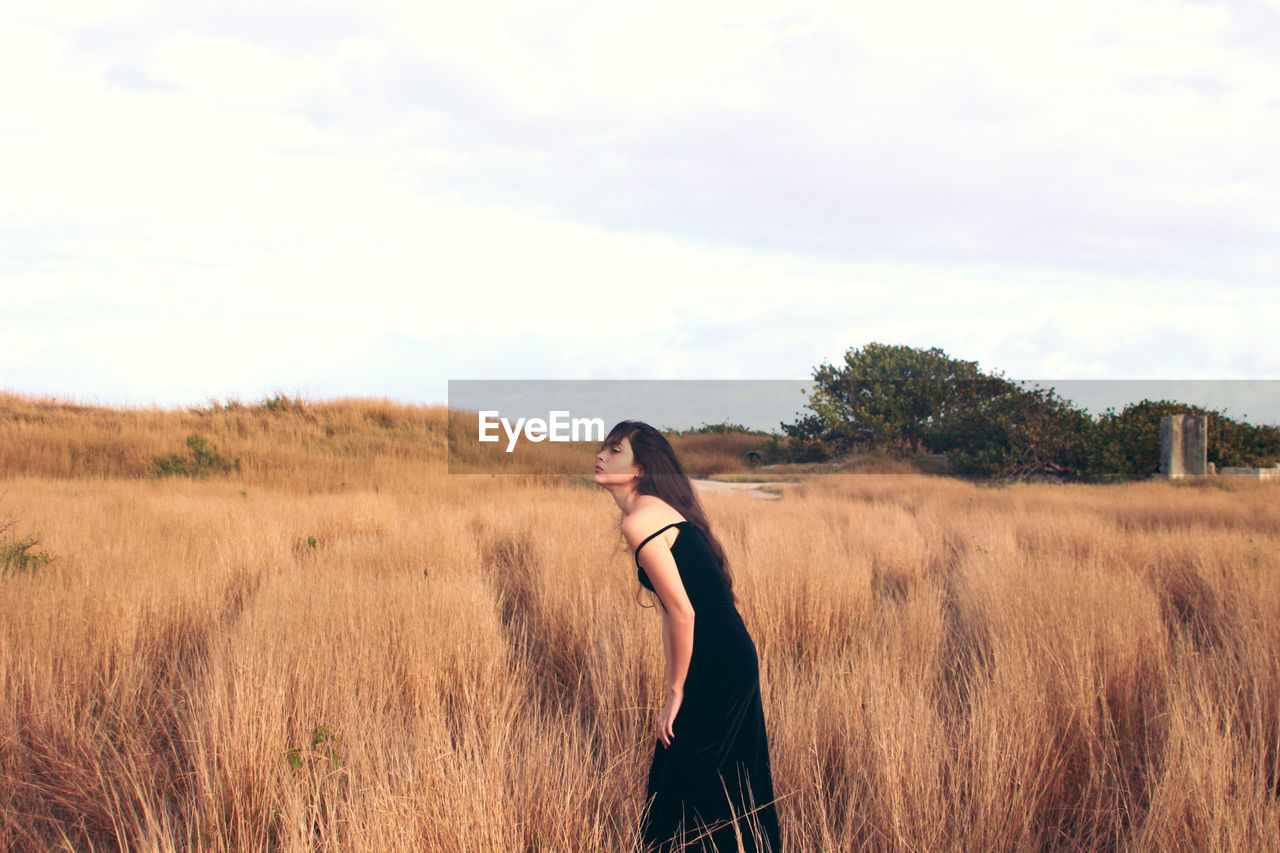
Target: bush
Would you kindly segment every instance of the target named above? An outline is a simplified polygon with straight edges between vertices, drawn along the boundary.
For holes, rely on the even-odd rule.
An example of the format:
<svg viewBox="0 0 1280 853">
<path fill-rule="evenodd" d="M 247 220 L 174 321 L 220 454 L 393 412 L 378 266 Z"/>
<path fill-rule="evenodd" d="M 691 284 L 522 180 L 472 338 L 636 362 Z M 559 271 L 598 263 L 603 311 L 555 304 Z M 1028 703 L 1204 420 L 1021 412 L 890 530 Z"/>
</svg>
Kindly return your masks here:
<svg viewBox="0 0 1280 853">
<path fill-rule="evenodd" d="M 725 422 L 710 424 L 704 422 L 701 426 L 681 431 L 675 431 L 675 434 L 683 436 L 710 434 L 716 435 L 723 434 L 738 434 L 758 436 L 766 436 L 770 434 L 762 430 L 752 429 L 740 424 Z"/>
<path fill-rule="evenodd" d="M 1011 383 L 1001 377 L 984 375 L 975 363 L 951 358 L 943 350 L 871 343 L 860 349 L 847 349 L 843 365 L 824 364 L 815 369 L 807 407 L 812 411 L 794 424 L 781 426 L 786 436 L 803 443 L 817 440 L 833 455 L 889 448 L 902 456 L 925 449 L 929 432 L 937 423 L 1010 392 Z"/>
<path fill-rule="evenodd" d="M 816 369 L 807 412 L 782 428 L 787 438 L 769 441 L 761 451 L 765 461 L 804 462 L 882 449 L 908 456 L 927 451 L 946 454 L 952 473 L 979 478 L 1113 481 L 1149 477 L 1159 469 L 1161 449 L 1161 417 L 1174 414 L 1208 415 L 1207 461 L 1219 466 L 1268 467 L 1280 460 L 1280 427 L 1243 424 L 1222 413 L 1179 402 L 1144 400 L 1095 419 L 1048 388 L 1032 388 L 978 370 L 977 363 L 953 359 L 941 350 L 874 344 L 846 351 L 843 365 L 824 364 Z"/>
<path fill-rule="evenodd" d="M 198 433 L 194 432 L 186 438 L 186 445 L 189 452 L 187 456 L 175 453 L 157 457 L 153 462 L 153 471 L 156 476 L 183 476 L 203 479 L 212 474 L 227 474 L 233 469 L 239 469 L 239 458 L 228 460 L 219 454 L 218 449 Z"/>
<path fill-rule="evenodd" d="M 954 472 L 965 476 L 1016 479 L 1054 478 L 1081 479 L 1089 475 L 1089 444 L 1094 426 L 1088 415 L 1056 395 L 1052 389 L 1036 388 L 1029 389 L 1010 384 L 1006 393 L 957 413 L 936 425 L 929 435 L 929 448 L 947 453 Z"/>
<path fill-rule="evenodd" d="M 1109 410 L 1098 419 L 1096 430 L 1097 435 L 1094 468 L 1098 476 L 1115 475 L 1134 478 L 1150 477 L 1159 471 L 1161 447 L 1161 418 L 1168 415 L 1185 414 L 1208 416 L 1207 460 L 1217 466 L 1270 467 L 1280 458 L 1280 430 L 1273 426 L 1255 426 L 1233 420 L 1224 413 L 1174 401 L 1145 399 L 1140 402 L 1128 405 L 1119 413 Z"/>
<path fill-rule="evenodd" d="M 55 557 L 45 550 L 35 550 L 39 543 L 39 539 L 33 535 L 18 539 L 10 535 L 0 542 L 0 579 L 19 574 L 33 575 L 53 561 Z M 13 527 L 14 522 L 10 521 L 0 524 L 0 533 L 5 533 Z"/>
</svg>

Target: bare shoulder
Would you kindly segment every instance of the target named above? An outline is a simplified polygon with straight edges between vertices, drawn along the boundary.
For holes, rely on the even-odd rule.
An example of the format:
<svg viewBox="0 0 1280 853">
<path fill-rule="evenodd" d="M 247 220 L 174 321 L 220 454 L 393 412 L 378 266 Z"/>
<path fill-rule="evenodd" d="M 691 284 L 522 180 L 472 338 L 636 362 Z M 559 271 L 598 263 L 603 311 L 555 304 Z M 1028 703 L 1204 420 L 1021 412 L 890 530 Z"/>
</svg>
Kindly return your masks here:
<svg viewBox="0 0 1280 853">
<path fill-rule="evenodd" d="M 624 518 L 621 523 L 622 533 L 633 550 L 648 536 L 667 525 L 684 520 L 680 514 L 665 502 L 657 498 L 652 498 L 643 502 L 629 515 Z"/>
<path fill-rule="evenodd" d="M 657 518 L 644 511 L 636 511 L 622 519 L 621 530 L 630 547 L 634 550 L 648 535 L 658 529 L 661 525 L 657 523 Z"/>
</svg>

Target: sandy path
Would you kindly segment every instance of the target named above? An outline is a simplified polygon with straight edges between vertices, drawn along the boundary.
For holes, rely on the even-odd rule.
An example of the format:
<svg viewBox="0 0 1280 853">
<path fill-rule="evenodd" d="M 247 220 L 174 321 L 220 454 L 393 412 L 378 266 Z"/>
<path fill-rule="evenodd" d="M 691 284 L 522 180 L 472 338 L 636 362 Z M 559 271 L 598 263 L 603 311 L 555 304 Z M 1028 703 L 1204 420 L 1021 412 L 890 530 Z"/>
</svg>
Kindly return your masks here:
<svg viewBox="0 0 1280 853">
<path fill-rule="evenodd" d="M 754 498 L 776 500 L 782 496 L 776 492 L 763 490 L 761 486 L 790 486 L 798 484 L 787 482 L 765 483 L 744 483 L 728 482 L 698 479 L 690 479 L 694 486 L 701 493 L 715 493 L 736 492 Z"/>
</svg>

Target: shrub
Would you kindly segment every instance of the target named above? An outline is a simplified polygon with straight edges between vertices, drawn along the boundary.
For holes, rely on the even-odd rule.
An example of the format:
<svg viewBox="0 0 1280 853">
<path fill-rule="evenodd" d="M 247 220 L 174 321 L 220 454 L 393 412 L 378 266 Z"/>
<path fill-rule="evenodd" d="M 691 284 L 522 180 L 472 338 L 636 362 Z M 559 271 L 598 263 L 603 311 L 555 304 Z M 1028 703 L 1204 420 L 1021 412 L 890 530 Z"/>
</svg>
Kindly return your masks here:
<svg viewBox="0 0 1280 853">
<path fill-rule="evenodd" d="M 794 463 L 816 463 L 830 460 L 834 456 L 819 439 L 792 436 L 784 439 L 772 437 L 762 445 L 760 463 L 765 464 Z"/>
<path fill-rule="evenodd" d="M 290 397 L 286 394 L 277 393 L 272 396 L 265 398 L 258 404 L 259 408 L 274 413 L 280 414 L 294 412 L 302 412 L 306 410 L 307 406 L 304 400 L 300 397 Z"/>
<path fill-rule="evenodd" d="M 752 429 L 738 423 L 731 423 L 726 420 L 720 423 L 708 424 L 704 422 L 701 426 L 681 431 L 675 431 L 675 434 L 683 436 L 709 434 L 717 435 L 724 434 L 738 434 L 760 436 L 766 436 L 770 434 L 762 430 Z"/>
<path fill-rule="evenodd" d="M 198 433 L 194 432 L 185 439 L 189 454 L 185 456 L 176 453 L 159 456 L 153 462 L 153 471 L 156 476 L 184 476 L 204 479 L 213 473 L 226 474 L 233 469 L 239 469 L 239 458 L 228 460 L 219 454 L 217 447 Z"/>
<path fill-rule="evenodd" d="M 1258 426 L 1236 421 L 1222 412 L 1173 401 L 1145 399 L 1128 405 L 1119 413 L 1109 410 L 1098 419 L 1098 460 L 1095 467 L 1102 473 L 1114 472 L 1131 477 L 1149 477 L 1159 470 L 1161 447 L 1161 419 L 1167 415 L 1187 414 L 1208 416 L 1207 460 L 1218 466 L 1269 467 L 1280 458 L 1280 429 L 1274 426 Z"/>
<path fill-rule="evenodd" d="M 0 579 L 19 574 L 33 575 L 53 561 L 55 557 L 45 550 L 35 550 L 40 541 L 34 535 L 19 539 L 9 535 L 5 540 L 0 541 Z M 4 533 L 11 529 L 14 523 L 11 521 L 0 525 L 0 533 Z"/>
<path fill-rule="evenodd" d="M 1088 415 L 1061 398 L 1050 388 L 1025 388 L 1009 383 L 1005 393 L 957 412 L 936 424 L 929 434 L 929 448 L 946 453 L 953 471 L 964 476 L 1004 479 L 1031 479 L 1043 477 L 1081 479 L 1088 475 L 1089 440 L 1092 436 L 1093 424 Z"/>
</svg>

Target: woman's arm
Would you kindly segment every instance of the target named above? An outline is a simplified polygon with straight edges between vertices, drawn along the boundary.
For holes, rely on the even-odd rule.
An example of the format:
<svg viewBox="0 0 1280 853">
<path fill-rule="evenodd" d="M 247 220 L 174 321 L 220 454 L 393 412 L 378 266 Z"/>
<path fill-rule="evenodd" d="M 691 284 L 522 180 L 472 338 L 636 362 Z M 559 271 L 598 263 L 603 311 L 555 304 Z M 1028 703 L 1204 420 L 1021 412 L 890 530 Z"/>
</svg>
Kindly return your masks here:
<svg viewBox="0 0 1280 853">
<path fill-rule="evenodd" d="M 649 541 L 640 552 L 639 561 L 654 588 L 662 610 L 664 650 L 667 664 L 667 686 L 666 701 L 658 721 L 658 738 L 668 748 L 674 735 L 673 725 L 683 699 L 683 693 L 693 649 L 694 610 L 681 580 L 674 558 L 664 540 L 660 535 Z M 644 539 L 647 532 L 628 518 L 623 526 L 623 533 L 633 548 Z"/>
<path fill-rule="evenodd" d="M 693 639 L 693 616 L 689 616 L 687 624 L 674 620 L 664 607 L 662 617 L 664 647 L 666 655 L 668 678 L 668 687 L 664 706 L 658 717 L 658 738 L 668 749 L 674 736 L 674 722 L 683 703 L 683 687 L 692 653 Z"/>
<path fill-rule="evenodd" d="M 673 613 L 664 606 L 662 612 L 664 646 L 666 655 L 668 680 L 667 686 L 669 692 L 676 691 L 682 693 L 692 655 L 693 643 L 694 614 L 691 605 L 687 613 Z"/>
</svg>

